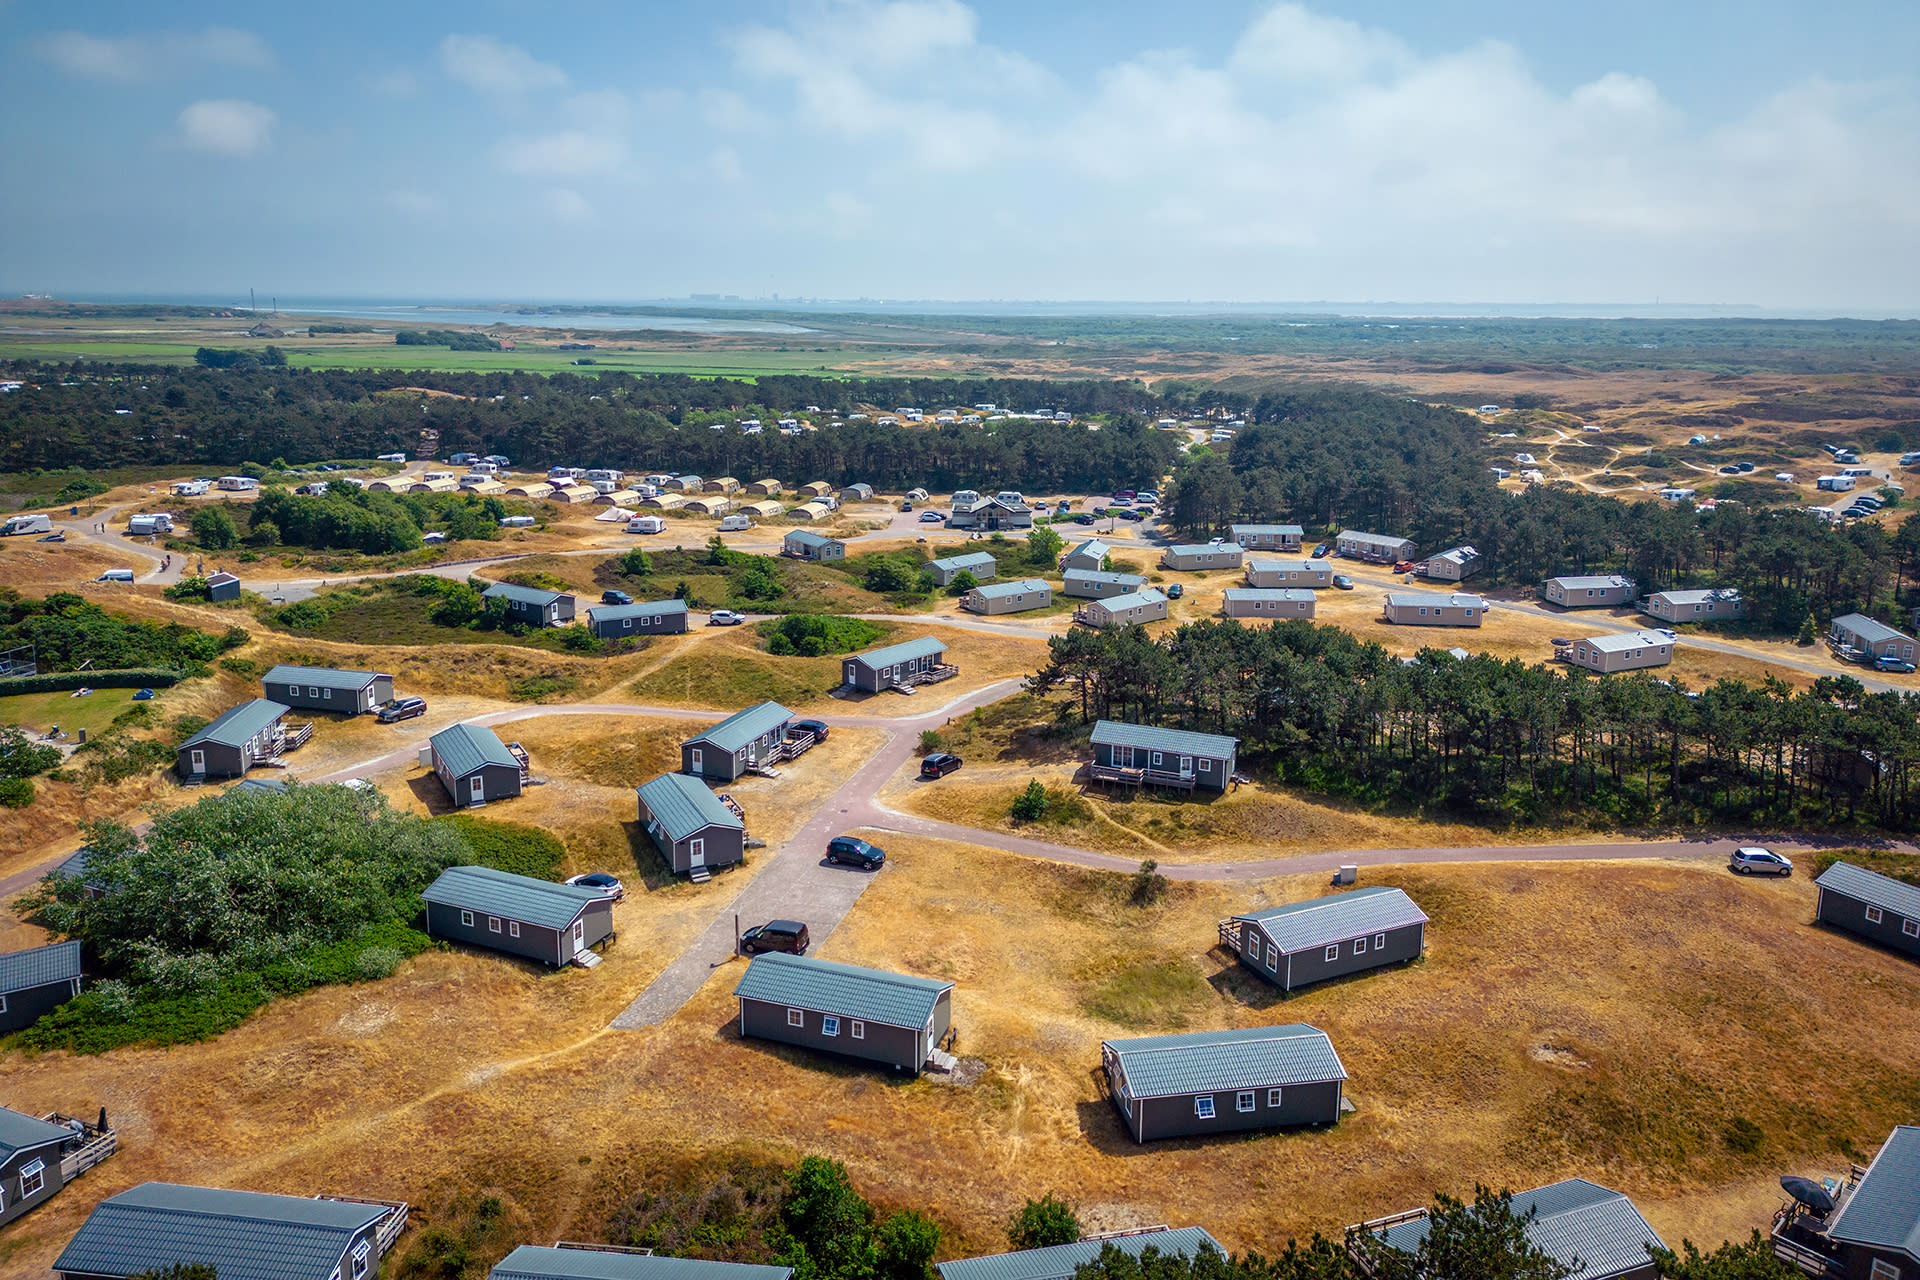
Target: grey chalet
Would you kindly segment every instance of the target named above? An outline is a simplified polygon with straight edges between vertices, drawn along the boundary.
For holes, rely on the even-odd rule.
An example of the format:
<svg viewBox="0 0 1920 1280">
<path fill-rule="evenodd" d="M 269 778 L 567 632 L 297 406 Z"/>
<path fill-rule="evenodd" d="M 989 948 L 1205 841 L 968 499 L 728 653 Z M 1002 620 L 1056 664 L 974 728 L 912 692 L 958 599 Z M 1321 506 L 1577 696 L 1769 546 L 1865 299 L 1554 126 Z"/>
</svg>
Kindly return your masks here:
<svg viewBox="0 0 1920 1280">
<path fill-rule="evenodd" d="M 1666 665 L 1672 661 L 1673 638 L 1661 632 L 1643 630 L 1629 633 L 1615 633 L 1579 638 L 1561 649 L 1571 663 L 1601 673 L 1610 673 Z"/>
<path fill-rule="evenodd" d="M 723 804 L 704 781 L 681 773 L 660 775 L 636 789 L 639 822 L 674 873 L 704 879 L 707 869 L 740 863 L 744 858 L 745 830 L 743 818 Z"/>
<path fill-rule="evenodd" d="M 1814 881 L 1818 891 L 1816 919 L 1822 923 L 1844 930 L 1915 958 L 1920 958 L 1920 888 L 1846 862 L 1836 862 Z"/>
<path fill-rule="evenodd" d="M 394 698 L 392 674 L 277 664 L 263 678 L 264 695 L 291 708 L 355 715 L 369 711 Z"/>
<path fill-rule="evenodd" d="M 909 693 L 919 684 L 940 682 L 957 674 L 957 667 L 945 662 L 946 644 L 936 637 L 929 635 L 842 658 L 842 676 L 844 685 L 870 692 L 878 692 L 889 688 Z"/>
<path fill-rule="evenodd" d="M 1410 539 L 1362 531 L 1348 530 L 1337 534 L 1336 545 L 1339 555 L 1349 558 L 1382 563 L 1391 563 L 1411 558 L 1416 544 Z"/>
<path fill-rule="evenodd" d="M 502 741 L 490 728 L 469 724 L 456 724 L 430 736 L 428 762 L 456 806 L 471 807 L 518 796 L 528 777 L 528 761 Z"/>
<path fill-rule="evenodd" d="M 1235 524 L 1230 527 L 1231 540 L 1250 552 L 1265 551 L 1297 552 L 1301 549 L 1304 537 L 1303 526 L 1292 524 Z"/>
<path fill-rule="evenodd" d="M 1572 1270 L 1567 1280 L 1658 1280 L 1647 1246 L 1665 1247 L 1661 1239 L 1625 1195 L 1577 1177 L 1513 1196 L 1512 1209 L 1517 1216 L 1533 1215 L 1524 1232 L 1531 1243 Z M 1417 1251 L 1430 1228 L 1426 1209 L 1351 1227 L 1350 1235 L 1372 1231 L 1397 1251 Z"/>
<path fill-rule="evenodd" d="M 1226 618 L 1240 619 L 1245 618 L 1275 621 L 1286 619 L 1311 618 L 1315 615 L 1317 604 L 1316 592 L 1306 588 L 1228 588 L 1223 593 L 1222 613 Z"/>
<path fill-rule="evenodd" d="M 794 713 L 777 703 L 769 701 L 741 710 L 682 742 L 682 772 L 695 776 L 731 781 L 747 773 L 762 770 L 786 758 L 786 742 Z"/>
<path fill-rule="evenodd" d="M 1443 581 L 1459 581 L 1485 568 L 1485 558 L 1473 547 L 1464 545 L 1455 547 L 1428 558 L 1424 572 L 1428 578 Z"/>
<path fill-rule="evenodd" d="M 1130 785 L 1225 791 L 1234 774 L 1238 738 L 1100 720 L 1090 736 L 1095 755 L 1089 769 L 1096 780 Z"/>
<path fill-rule="evenodd" d="M 948 587 L 963 572 L 969 573 L 976 582 L 989 581 L 997 576 L 997 560 L 988 552 L 975 552 L 935 559 L 928 563 L 927 570 L 937 586 Z"/>
<path fill-rule="evenodd" d="M 1193 1258 L 1208 1250 L 1225 1258 L 1226 1250 L 1201 1227 L 1171 1229 L 1163 1227 L 1088 1236 L 1072 1243 L 938 1263 L 934 1267 L 941 1280 L 1071 1280 L 1079 1266 L 1097 1260 L 1104 1248 L 1111 1247 L 1136 1258 L 1151 1250 L 1161 1257 L 1183 1256 Z"/>
<path fill-rule="evenodd" d="M 916 1074 L 938 1052 L 951 1027 L 953 983 L 775 952 L 756 955 L 736 987 L 739 1033 L 875 1061 Z"/>
<path fill-rule="evenodd" d="M 312 723 L 290 728 L 282 723 L 290 708 L 279 702 L 258 698 L 229 709 L 182 743 L 176 750 L 176 769 L 183 780 L 242 777 L 254 765 L 271 760 L 306 743 L 313 730 Z"/>
<path fill-rule="evenodd" d="M 960 606 L 970 612 L 986 615 L 995 615 L 1019 612 L 1048 607 L 1051 603 L 1051 587 L 1042 579 L 1022 579 L 987 584 L 967 590 Z"/>
<path fill-rule="evenodd" d="M 1716 588 L 1661 591 L 1645 597 L 1641 604 L 1641 611 L 1670 622 L 1678 622 L 1737 619 L 1745 616 L 1746 608 L 1738 590 L 1733 588 Z"/>
<path fill-rule="evenodd" d="M 1893 628 L 1858 613 L 1853 613 L 1833 619 L 1830 629 L 1830 639 L 1837 648 L 1851 655 L 1870 655 L 1875 658 L 1888 657 L 1914 661 L 1915 639 Z"/>
<path fill-rule="evenodd" d="M 1196 571 L 1223 568 L 1241 568 L 1243 560 L 1244 550 L 1236 543 L 1215 543 L 1211 544 L 1175 544 L 1164 548 L 1160 564 L 1164 568 L 1186 571 Z"/>
<path fill-rule="evenodd" d="M 480 866 L 458 866 L 445 869 L 421 895 L 427 904 L 427 932 L 435 937 L 506 952 L 554 966 L 570 963 L 613 934 L 612 900 L 591 889 L 551 882 Z"/>
<path fill-rule="evenodd" d="M 1326 1033 L 1303 1023 L 1106 1041 L 1100 1049 L 1110 1097 L 1136 1142 L 1227 1133 L 1253 1129 L 1332 1124 L 1338 1121 L 1346 1072 Z"/>
<path fill-rule="evenodd" d="M 1400 888 L 1370 887 L 1241 914 L 1220 923 L 1220 938 L 1245 966 L 1284 991 L 1381 966 L 1413 961 L 1421 955 L 1425 947 L 1424 930 L 1429 919 Z"/>
<path fill-rule="evenodd" d="M 789 532 L 783 538 L 783 554 L 793 558 L 812 561 L 845 560 L 846 546 L 844 542 L 807 530 L 797 529 Z"/>
<path fill-rule="evenodd" d="M 1146 586 L 1148 582 L 1146 576 L 1137 574 L 1070 569 L 1064 573 L 1063 595 L 1076 598 L 1103 599 L 1132 593 Z"/>
<path fill-rule="evenodd" d="M 118 1140 L 103 1122 L 99 1125 L 56 1114 L 38 1118 L 0 1106 L 0 1224 L 8 1223 L 45 1203 L 87 1169 L 112 1155 Z"/>
<path fill-rule="evenodd" d="M 1541 593 L 1545 601 L 1567 608 L 1598 607 L 1631 604 L 1638 595 L 1638 586 L 1632 579 L 1621 575 L 1576 575 L 1551 578 L 1546 581 Z"/>
<path fill-rule="evenodd" d="M 52 1265 L 60 1280 L 117 1280 L 180 1263 L 210 1265 L 222 1280 L 369 1280 L 378 1271 L 382 1257 L 406 1225 L 407 1205 L 360 1199 L 310 1198 L 147 1182 L 101 1201 Z"/>
<path fill-rule="evenodd" d="M 482 592 L 482 599 L 505 599 L 508 620 L 535 627 L 557 626 L 572 622 L 576 609 L 575 599 L 571 594 L 505 583 L 495 583 Z"/>
<path fill-rule="evenodd" d="M 588 610 L 589 625 L 595 636 L 604 639 L 622 639 L 640 636 L 685 633 L 689 628 L 689 610 L 684 600 L 674 599 L 613 606 L 597 606 Z"/>
<path fill-rule="evenodd" d="M 40 1017 L 79 995 L 82 987 L 82 942 L 73 939 L 0 955 L 0 1032 L 10 1032 L 32 1026 Z M 56 871 L 64 874 L 75 859 L 71 858 Z"/>
<path fill-rule="evenodd" d="M 601 1245 L 577 1245 L 564 1242 L 551 1246 L 519 1245 L 490 1271 L 487 1280 L 791 1280 L 792 1267 L 748 1264 L 656 1255 L 649 1250 L 619 1249 Z"/>
<path fill-rule="evenodd" d="M 1079 570 L 1097 572 L 1104 570 L 1111 549 L 1098 539 L 1085 539 L 1075 544 L 1063 553 L 1059 566 L 1063 571 Z"/>
<path fill-rule="evenodd" d="M 1775 1255 L 1817 1280 L 1911 1280 L 1920 1274 L 1920 1126 L 1897 1126 L 1866 1168 L 1854 1164 L 1847 1180 L 1830 1197 L 1834 1203 L 1817 1210 L 1795 1200 L 1776 1212 L 1771 1232 Z"/>
</svg>

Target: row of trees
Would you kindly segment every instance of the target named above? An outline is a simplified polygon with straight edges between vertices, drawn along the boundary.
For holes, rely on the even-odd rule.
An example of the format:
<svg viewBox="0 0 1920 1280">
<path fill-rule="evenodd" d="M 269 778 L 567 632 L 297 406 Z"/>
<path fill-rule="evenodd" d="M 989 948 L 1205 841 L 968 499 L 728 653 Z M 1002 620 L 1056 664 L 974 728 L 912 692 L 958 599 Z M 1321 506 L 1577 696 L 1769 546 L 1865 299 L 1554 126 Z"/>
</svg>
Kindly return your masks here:
<svg viewBox="0 0 1920 1280">
<path fill-rule="evenodd" d="M 189 668 L 211 662 L 223 652 L 250 639 L 243 629 L 233 628 L 223 635 L 213 635 L 176 623 L 159 623 L 112 616 L 97 604 L 71 592 L 54 592 L 39 600 L 23 599 L 15 588 L 0 586 L 0 651 L 32 645 L 40 671 L 72 671 L 86 664 L 89 670 L 120 670 L 157 667 Z"/>
<path fill-rule="evenodd" d="M 1824 678 L 1802 692 L 1770 676 L 1759 686 L 1726 679 L 1696 693 L 1644 673 L 1599 677 L 1485 656 L 1458 659 L 1431 649 L 1409 664 L 1337 627 L 1295 621 L 1259 628 L 1206 620 L 1181 627 L 1156 640 L 1139 628 L 1071 631 L 1050 641 L 1049 661 L 1029 682 L 1030 691 L 1073 690 L 1062 714 L 1083 722 L 1103 718 L 1172 725 L 1238 737 L 1245 760 L 1266 763 L 1281 780 L 1367 802 L 1439 808 L 1488 819 L 1528 819 L 1552 814 L 1616 820 L 1866 823 L 1897 830 L 1920 829 L 1920 701 L 1894 693 L 1868 693 L 1852 678 Z"/>
</svg>

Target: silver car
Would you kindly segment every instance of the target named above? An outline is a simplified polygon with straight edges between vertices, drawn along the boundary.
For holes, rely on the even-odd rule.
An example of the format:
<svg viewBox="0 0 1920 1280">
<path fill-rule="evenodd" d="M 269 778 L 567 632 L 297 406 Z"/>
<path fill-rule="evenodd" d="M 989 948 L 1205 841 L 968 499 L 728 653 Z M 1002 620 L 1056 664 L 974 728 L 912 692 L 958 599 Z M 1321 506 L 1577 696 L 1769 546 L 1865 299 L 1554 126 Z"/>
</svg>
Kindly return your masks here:
<svg viewBox="0 0 1920 1280">
<path fill-rule="evenodd" d="M 1733 851 L 1729 858 L 1729 867 L 1732 872 L 1745 875 L 1760 874 L 1791 876 L 1793 868 L 1790 860 L 1765 848 L 1755 847 L 1742 847 Z"/>
</svg>

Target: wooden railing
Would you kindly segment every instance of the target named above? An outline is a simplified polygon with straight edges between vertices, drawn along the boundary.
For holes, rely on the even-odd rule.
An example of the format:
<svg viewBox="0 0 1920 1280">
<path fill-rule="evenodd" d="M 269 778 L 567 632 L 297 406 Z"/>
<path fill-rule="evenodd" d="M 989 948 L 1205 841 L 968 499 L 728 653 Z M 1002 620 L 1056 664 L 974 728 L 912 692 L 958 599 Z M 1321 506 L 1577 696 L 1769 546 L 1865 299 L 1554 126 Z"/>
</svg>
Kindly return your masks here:
<svg viewBox="0 0 1920 1280">
<path fill-rule="evenodd" d="M 82 1145 L 64 1153 L 61 1158 L 62 1181 L 68 1181 L 113 1155 L 117 1149 L 117 1132 L 110 1127 L 106 1128 L 55 1112 L 42 1117 L 42 1122 L 73 1129 L 82 1140 Z"/>
<path fill-rule="evenodd" d="M 1220 944 L 1237 953 L 1241 948 L 1241 922 L 1233 918 L 1219 920 L 1217 928 Z"/>
<path fill-rule="evenodd" d="M 1845 1269 L 1837 1259 L 1831 1258 L 1812 1249 L 1794 1242 L 1777 1233 L 1772 1236 L 1773 1252 L 1778 1259 L 1796 1268 L 1815 1280 L 1838 1280 L 1845 1275 Z"/>
<path fill-rule="evenodd" d="M 528 782 L 530 774 L 530 755 L 518 741 L 505 744 L 507 750 L 518 762 L 520 770 L 520 780 L 523 786 Z"/>
<path fill-rule="evenodd" d="M 1124 768 L 1093 763 L 1089 765 L 1090 774 L 1097 780 L 1135 786 L 1160 786 L 1191 790 L 1196 784 L 1196 775 L 1141 767 Z"/>
<path fill-rule="evenodd" d="M 318 1200 L 383 1207 L 387 1210 L 376 1227 L 376 1246 L 381 1255 L 387 1253 L 408 1225 L 408 1203 L 349 1196 L 322 1195 L 313 1197 Z"/>
<path fill-rule="evenodd" d="M 1365 1221 L 1349 1227 L 1346 1233 L 1348 1254 L 1356 1269 L 1363 1275 L 1371 1276 L 1365 1253 L 1357 1246 L 1360 1237 L 1377 1235 L 1390 1227 L 1427 1217 L 1429 1212 L 1427 1208 L 1417 1208 Z"/>
</svg>

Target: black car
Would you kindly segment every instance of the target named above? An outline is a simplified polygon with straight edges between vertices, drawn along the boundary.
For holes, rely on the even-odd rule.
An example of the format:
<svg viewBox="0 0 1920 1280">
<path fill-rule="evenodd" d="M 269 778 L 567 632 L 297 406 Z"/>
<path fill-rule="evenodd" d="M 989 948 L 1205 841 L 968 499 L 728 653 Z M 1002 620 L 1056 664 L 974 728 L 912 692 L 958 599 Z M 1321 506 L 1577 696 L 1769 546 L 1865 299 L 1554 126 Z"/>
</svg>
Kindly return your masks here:
<svg viewBox="0 0 1920 1280">
<path fill-rule="evenodd" d="M 608 590 L 603 593 L 602 603 L 609 605 L 628 605 L 633 603 L 633 597 L 624 591 L 616 590 Z"/>
<path fill-rule="evenodd" d="M 920 778 L 928 780 L 936 780 L 959 769 L 962 763 L 961 758 L 950 753 L 932 753 L 924 758 L 920 771 Z"/>
<path fill-rule="evenodd" d="M 804 956 L 810 941 L 807 925 L 789 920 L 775 920 L 747 930 L 741 937 L 740 946 L 742 953 L 750 955 L 765 952 L 783 952 Z"/>
<path fill-rule="evenodd" d="M 1184 591 L 1184 585 L 1180 583 L 1172 583 L 1166 589 L 1166 593 L 1169 599 L 1178 599 L 1183 597 Z"/>
<path fill-rule="evenodd" d="M 847 836 L 841 836 L 830 839 L 826 853 L 826 861 L 834 865 L 846 864 L 876 870 L 883 865 L 885 858 L 884 850 L 858 838 Z"/>
<path fill-rule="evenodd" d="M 1078 525 L 1089 526 L 1095 523 L 1096 519 L 1094 514 L 1082 512 L 1073 516 L 1073 523 Z"/>
<path fill-rule="evenodd" d="M 789 736 L 796 736 L 802 733 L 811 733 L 817 742 L 826 740 L 829 735 L 829 727 L 825 722 L 815 719 L 805 719 L 792 722 L 788 729 Z"/>
<path fill-rule="evenodd" d="M 376 719 L 382 723 L 393 723 L 424 714 L 428 708 L 424 699 L 417 697 L 404 697 L 394 699 L 381 705 L 376 712 Z"/>
<path fill-rule="evenodd" d="M 1321 543 L 1314 548 L 1311 554 L 1311 558 L 1322 558 L 1326 557 L 1330 549 L 1330 545 L 1326 543 Z"/>
</svg>

